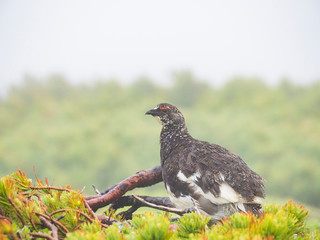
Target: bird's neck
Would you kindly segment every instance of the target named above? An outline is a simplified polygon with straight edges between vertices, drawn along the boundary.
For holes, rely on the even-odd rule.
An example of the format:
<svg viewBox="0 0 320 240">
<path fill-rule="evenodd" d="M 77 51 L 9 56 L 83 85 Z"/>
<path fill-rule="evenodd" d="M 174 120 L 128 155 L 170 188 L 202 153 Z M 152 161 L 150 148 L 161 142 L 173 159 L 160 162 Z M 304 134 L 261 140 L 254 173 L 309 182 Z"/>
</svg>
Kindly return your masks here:
<svg viewBox="0 0 320 240">
<path fill-rule="evenodd" d="M 160 149 L 161 161 L 161 165 L 166 160 L 168 156 L 172 151 L 174 149 L 185 142 L 187 139 L 191 138 L 191 137 L 185 124 L 181 124 L 179 125 L 164 125 L 161 132 L 160 137 L 161 151 Z"/>
</svg>

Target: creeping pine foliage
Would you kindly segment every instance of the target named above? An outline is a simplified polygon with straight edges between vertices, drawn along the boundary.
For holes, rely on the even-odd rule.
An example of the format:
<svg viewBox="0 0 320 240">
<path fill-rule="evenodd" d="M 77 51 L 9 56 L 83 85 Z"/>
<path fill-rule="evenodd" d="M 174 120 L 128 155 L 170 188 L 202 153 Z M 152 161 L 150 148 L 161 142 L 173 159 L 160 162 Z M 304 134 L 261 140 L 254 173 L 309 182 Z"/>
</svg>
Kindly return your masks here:
<svg viewBox="0 0 320 240">
<path fill-rule="evenodd" d="M 76 230 L 81 226 L 83 222 L 93 222 L 94 218 L 84 204 L 84 198 L 80 192 L 72 191 L 69 186 L 60 188 L 49 186 L 48 182 L 45 183 L 38 179 L 34 186 L 31 180 L 27 178 L 25 174 L 20 170 L 12 175 L 1 178 L 0 183 L 0 239 L 13 238 L 17 236 L 27 239 L 31 237 L 35 233 L 51 234 L 50 230 L 42 226 L 40 219 L 42 217 L 55 225 L 59 230 L 59 237 L 65 237 L 67 233 Z"/>
<path fill-rule="evenodd" d="M 191 212 L 193 213 L 187 214 L 180 218 L 178 222 L 179 227 L 177 230 L 179 238 L 180 237 L 184 238 L 188 238 L 190 234 L 201 234 L 205 233 L 206 226 L 209 222 L 210 218 L 204 215 L 199 215 L 195 212 Z"/>
<path fill-rule="evenodd" d="M 84 198 L 80 192 L 72 191 L 68 186 L 61 188 L 49 186 L 48 181 L 45 183 L 38 179 L 34 186 L 23 172 L 19 171 L 11 175 L 1 178 L 0 183 L 0 239 L 33 239 L 42 236 L 48 239 L 52 239 L 52 231 L 41 223 L 41 217 L 46 219 L 58 228 L 58 237 L 62 239 L 77 240 L 97 239 L 126 240 L 136 239 L 140 240 L 193 239 L 218 239 L 222 240 L 237 239 L 249 240 L 288 239 L 320 239 L 319 231 L 311 231 L 304 226 L 308 215 L 308 210 L 302 205 L 289 201 L 282 206 L 271 204 L 265 205 L 262 214 L 258 217 L 252 214 L 237 213 L 210 227 L 209 217 L 193 212 L 185 215 L 175 222 L 170 222 L 168 214 L 147 212 L 133 215 L 132 220 L 125 221 L 118 218 L 118 222 L 110 226 L 103 225 L 93 216 L 84 204 Z"/>
</svg>

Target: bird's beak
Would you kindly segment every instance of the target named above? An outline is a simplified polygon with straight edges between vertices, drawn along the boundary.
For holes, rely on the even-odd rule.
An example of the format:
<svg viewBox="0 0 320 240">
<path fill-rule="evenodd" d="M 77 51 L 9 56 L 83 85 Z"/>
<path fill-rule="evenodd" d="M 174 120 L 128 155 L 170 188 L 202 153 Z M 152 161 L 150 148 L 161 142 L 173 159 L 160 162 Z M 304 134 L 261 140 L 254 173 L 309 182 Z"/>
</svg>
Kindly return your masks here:
<svg viewBox="0 0 320 240">
<path fill-rule="evenodd" d="M 156 110 L 152 109 L 150 110 L 145 113 L 146 115 L 150 115 L 154 116 L 156 114 Z"/>
</svg>

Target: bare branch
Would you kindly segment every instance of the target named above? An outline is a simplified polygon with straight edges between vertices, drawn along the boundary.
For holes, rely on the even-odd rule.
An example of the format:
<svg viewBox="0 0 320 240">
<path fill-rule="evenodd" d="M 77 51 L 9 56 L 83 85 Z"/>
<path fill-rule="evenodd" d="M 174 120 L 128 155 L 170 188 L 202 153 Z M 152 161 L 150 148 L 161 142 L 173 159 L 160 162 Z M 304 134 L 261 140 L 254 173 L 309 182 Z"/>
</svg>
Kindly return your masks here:
<svg viewBox="0 0 320 240">
<path fill-rule="evenodd" d="M 141 171 L 129 177 L 121 182 L 113 188 L 106 194 L 101 196 L 93 197 L 86 198 L 88 204 L 94 212 L 95 211 L 102 207 L 106 206 L 119 198 L 127 192 L 137 187 L 144 187 L 153 185 L 162 181 L 162 171 L 161 166 L 154 167 L 156 168 Z"/>
<path fill-rule="evenodd" d="M 36 214 L 43 217 L 49 221 L 51 221 L 58 226 L 59 226 L 60 233 L 61 231 L 64 234 L 68 233 L 70 231 L 61 223 L 60 223 L 58 219 L 54 219 L 50 216 L 52 215 L 48 216 L 47 215 L 37 212 L 34 213 Z M 63 230 L 63 231 L 61 230 L 62 228 Z"/>
<path fill-rule="evenodd" d="M 72 211 L 78 213 L 83 216 L 92 223 L 93 221 L 93 219 L 92 219 L 86 214 L 79 210 L 73 209 L 59 209 L 55 211 L 51 213 L 50 212 L 50 217 L 51 217 L 55 214 L 62 212 Z"/>
<path fill-rule="evenodd" d="M 186 213 L 186 211 L 171 207 L 162 206 L 151 203 L 150 203 L 139 197 L 133 194 L 132 196 L 147 206 L 151 207 L 156 209 L 165 211 L 175 213 L 179 215 L 182 215 Z"/>
<path fill-rule="evenodd" d="M 36 190 L 40 190 L 44 189 L 49 190 L 47 189 L 51 190 L 64 191 L 70 192 L 72 190 L 67 188 L 62 188 L 50 186 L 29 186 L 30 189 Z"/>
<path fill-rule="evenodd" d="M 41 233 L 35 233 L 31 232 L 30 234 L 29 232 L 29 235 L 34 237 L 41 238 L 45 238 L 51 240 L 55 240 L 53 237 L 47 234 Z"/>
<path fill-rule="evenodd" d="M 92 216 L 96 219 L 97 217 L 91 208 L 88 204 L 86 200 L 84 200 L 84 204 L 89 211 Z"/>
<path fill-rule="evenodd" d="M 101 195 L 101 193 L 97 188 L 96 186 L 92 184 L 93 189 L 95 190 L 96 194 Z"/>
<path fill-rule="evenodd" d="M 12 206 L 13 206 L 17 213 L 19 219 L 24 226 L 25 224 L 25 222 L 22 215 L 14 203 L 11 198 L 8 198 L 8 200 Z"/>
<path fill-rule="evenodd" d="M 41 216 L 40 219 L 41 223 L 46 227 L 52 231 L 52 239 L 54 240 L 58 240 L 58 228 L 54 225 L 50 223 L 47 219 Z"/>
<path fill-rule="evenodd" d="M 192 197 L 191 199 L 194 205 L 194 207 L 198 215 L 200 215 L 201 214 L 199 208 L 198 204 L 196 202 Z"/>
</svg>

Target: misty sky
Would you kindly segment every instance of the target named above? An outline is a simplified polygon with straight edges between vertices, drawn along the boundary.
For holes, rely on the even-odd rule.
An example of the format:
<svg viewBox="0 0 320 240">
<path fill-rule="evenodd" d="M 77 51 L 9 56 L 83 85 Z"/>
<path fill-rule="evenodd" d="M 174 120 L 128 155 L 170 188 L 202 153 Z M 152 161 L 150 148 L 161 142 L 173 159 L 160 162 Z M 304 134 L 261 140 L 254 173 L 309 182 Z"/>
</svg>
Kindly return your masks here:
<svg viewBox="0 0 320 240">
<path fill-rule="evenodd" d="M 165 0 L 159 1 L 143 0 L 91 1 L 69 0 L 31 0 L 27 1 L 0 0 L 0 94 L 12 84 L 21 82 L 25 74 L 44 77 L 54 73 L 61 73 L 74 82 L 90 81 L 95 78 L 106 78 L 115 77 L 124 82 L 129 82 L 140 76 L 148 76 L 159 83 L 168 83 L 173 71 L 192 70 L 197 76 L 219 86 L 229 78 L 238 75 L 261 78 L 271 84 L 275 84 L 284 77 L 290 78 L 293 82 L 303 84 L 311 83 L 320 78 L 320 1 L 300 0 L 268 0 L 263 1 L 251 0 L 226 0 L 222 1 L 206 0 L 191 1 L 185 0 Z"/>
</svg>

